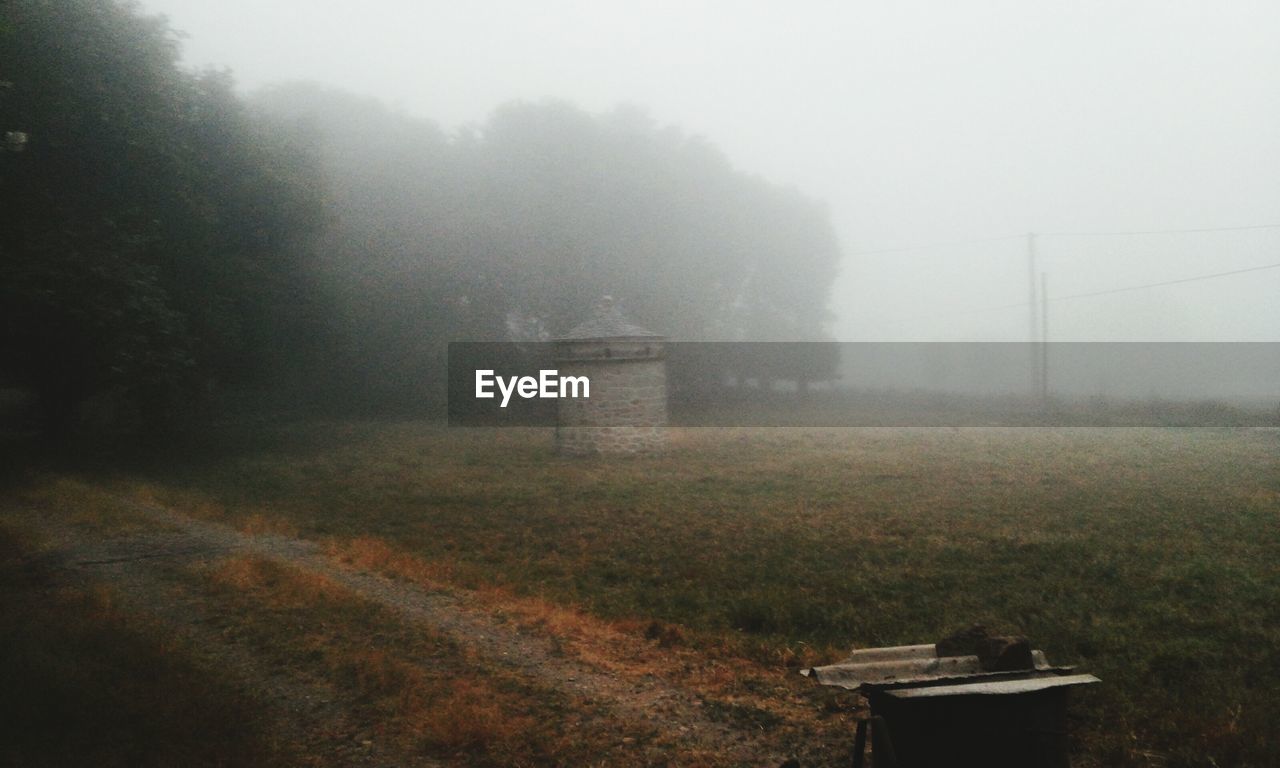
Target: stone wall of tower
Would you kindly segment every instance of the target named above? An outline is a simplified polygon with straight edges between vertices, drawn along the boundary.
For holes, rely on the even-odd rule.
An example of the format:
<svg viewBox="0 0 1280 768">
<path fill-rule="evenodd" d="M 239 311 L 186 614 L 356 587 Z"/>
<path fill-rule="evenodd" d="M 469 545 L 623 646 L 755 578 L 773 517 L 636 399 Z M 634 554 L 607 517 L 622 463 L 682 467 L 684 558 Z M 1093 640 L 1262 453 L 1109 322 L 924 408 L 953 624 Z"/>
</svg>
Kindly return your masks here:
<svg viewBox="0 0 1280 768">
<path fill-rule="evenodd" d="M 585 341 L 561 342 L 557 366 L 561 376 L 586 376 L 590 382 L 589 398 L 563 399 L 559 402 L 557 433 L 557 449 L 565 455 L 628 454 L 650 453 L 660 450 L 666 445 L 667 403 L 665 358 L 660 341 Z"/>
</svg>

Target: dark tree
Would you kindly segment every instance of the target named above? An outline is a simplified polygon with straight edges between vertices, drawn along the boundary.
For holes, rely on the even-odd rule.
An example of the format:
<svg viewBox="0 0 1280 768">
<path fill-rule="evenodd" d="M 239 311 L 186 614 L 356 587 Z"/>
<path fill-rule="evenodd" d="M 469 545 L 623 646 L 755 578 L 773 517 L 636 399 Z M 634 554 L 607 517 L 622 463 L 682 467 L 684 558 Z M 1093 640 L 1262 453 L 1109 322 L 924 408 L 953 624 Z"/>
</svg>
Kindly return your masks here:
<svg viewBox="0 0 1280 768">
<path fill-rule="evenodd" d="M 253 123 L 232 94 L 225 74 L 190 75 L 178 67 L 176 38 L 163 19 L 142 16 L 133 5 L 101 0 L 12 0 L 0 7 L 0 130 L 26 137 L 20 151 L 0 152 L 0 206 L 7 222 L 0 232 L 0 340 L 5 378 L 38 394 L 51 429 L 67 429 L 82 401 L 93 395 L 109 396 L 155 427 L 167 419 L 179 404 L 216 381 L 247 382 L 265 375 L 273 358 L 293 348 L 287 342 L 305 335 L 305 233 L 319 221 L 319 186 L 305 149 L 281 133 Z"/>
</svg>

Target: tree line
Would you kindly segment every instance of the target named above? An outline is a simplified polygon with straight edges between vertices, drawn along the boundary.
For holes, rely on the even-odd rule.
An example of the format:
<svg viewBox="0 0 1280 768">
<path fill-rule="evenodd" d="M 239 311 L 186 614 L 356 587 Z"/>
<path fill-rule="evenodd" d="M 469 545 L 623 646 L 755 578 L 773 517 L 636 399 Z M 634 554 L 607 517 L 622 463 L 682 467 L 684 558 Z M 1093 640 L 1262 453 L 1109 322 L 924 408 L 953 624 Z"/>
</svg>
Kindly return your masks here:
<svg viewBox="0 0 1280 768">
<path fill-rule="evenodd" d="M 636 322 L 673 338 L 696 340 L 819 340 L 825 338 L 828 293 L 840 253 L 825 208 L 802 194 L 739 171 L 710 142 L 656 122 L 635 107 L 594 115 L 562 102 L 510 103 L 480 124 L 452 132 L 357 95 L 305 84 L 276 87 L 241 99 L 228 72 L 184 70 L 177 37 L 166 21 L 114 0 L 11 0 L 0 12 L 0 199 L 6 224 L 0 232 L 0 385 L 32 392 L 49 432 L 72 430 L 87 407 L 113 412 L 121 421 L 157 430 L 203 409 L 217 413 L 237 402 L 400 411 L 431 405 L 443 391 L 446 344 L 451 340 L 546 340 L 580 322 L 599 295 L 612 294 Z"/>
</svg>

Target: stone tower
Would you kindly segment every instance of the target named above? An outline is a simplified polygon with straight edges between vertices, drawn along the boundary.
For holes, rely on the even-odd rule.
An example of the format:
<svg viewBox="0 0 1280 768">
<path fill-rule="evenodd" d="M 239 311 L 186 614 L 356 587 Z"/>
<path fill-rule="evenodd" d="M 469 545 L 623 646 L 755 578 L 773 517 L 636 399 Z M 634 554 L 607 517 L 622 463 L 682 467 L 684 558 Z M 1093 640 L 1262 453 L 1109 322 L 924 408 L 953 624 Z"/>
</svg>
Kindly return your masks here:
<svg viewBox="0 0 1280 768">
<path fill-rule="evenodd" d="M 556 342 L 557 367 L 561 376 L 586 376 L 590 383 L 589 397 L 582 399 L 560 399 L 557 426 L 557 449 L 565 455 L 630 454 L 654 452 L 662 449 L 666 444 L 667 402 L 664 338 L 627 321 L 611 298 L 606 296 L 598 302 L 592 316 Z"/>
</svg>

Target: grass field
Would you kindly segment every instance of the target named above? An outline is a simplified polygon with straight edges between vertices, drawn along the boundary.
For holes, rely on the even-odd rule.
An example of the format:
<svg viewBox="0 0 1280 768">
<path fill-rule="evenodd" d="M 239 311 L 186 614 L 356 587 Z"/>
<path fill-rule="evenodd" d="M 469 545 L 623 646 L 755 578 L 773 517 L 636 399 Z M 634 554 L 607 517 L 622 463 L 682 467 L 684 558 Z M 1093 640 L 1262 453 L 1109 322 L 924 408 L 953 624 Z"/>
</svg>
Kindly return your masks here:
<svg viewBox="0 0 1280 768">
<path fill-rule="evenodd" d="M 804 664 L 838 659 L 849 647 L 926 642 L 972 622 L 1027 635 L 1057 663 L 1076 664 L 1104 680 L 1074 699 L 1072 721 L 1080 764 L 1177 765 L 1277 765 L 1280 668 L 1280 432 L 1263 430 L 1067 429 L 770 430 L 714 429 L 676 431 L 667 455 L 618 461 L 558 459 L 548 430 L 461 430 L 417 423 L 312 424 L 223 437 L 235 450 L 210 450 L 135 472 L 95 477 L 118 491 L 246 528 L 294 532 L 355 550 L 391 552 L 439 580 L 460 586 L 542 599 L 713 654 L 754 658 L 790 675 Z"/>
</svg>

